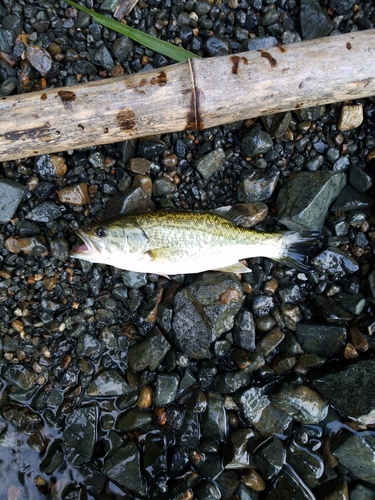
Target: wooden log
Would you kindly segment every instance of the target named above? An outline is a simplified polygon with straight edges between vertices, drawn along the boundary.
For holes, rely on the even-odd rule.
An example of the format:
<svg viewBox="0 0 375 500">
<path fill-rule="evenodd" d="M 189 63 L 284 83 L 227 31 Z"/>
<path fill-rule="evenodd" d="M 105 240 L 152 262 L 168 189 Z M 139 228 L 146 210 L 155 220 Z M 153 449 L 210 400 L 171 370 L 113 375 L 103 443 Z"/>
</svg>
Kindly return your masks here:
<svg viewBox="0 0 375 500">
<path fill-rule="evenodd" d="M 114 78 L 73 86 L 0 98 L 0 161 L 15 159 L 95 145 L 106 144 L 143 136 L 186 130 L 197 130 L 235 121 L 290 110 L 375 95 L 375 29 L 320 39 L 209 59 L 195 59 L 149 72 Z"/>
</svg>

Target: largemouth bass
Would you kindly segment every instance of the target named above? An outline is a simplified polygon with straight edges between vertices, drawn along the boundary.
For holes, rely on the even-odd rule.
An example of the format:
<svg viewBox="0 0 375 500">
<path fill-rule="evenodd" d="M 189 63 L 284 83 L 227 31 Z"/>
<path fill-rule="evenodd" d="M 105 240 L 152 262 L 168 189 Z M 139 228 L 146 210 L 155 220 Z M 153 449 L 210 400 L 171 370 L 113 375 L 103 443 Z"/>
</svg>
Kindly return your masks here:
<svg viewBox="0 0 375 500">
<path fill-rule="evenodd" d="M 164 275 L 196 273 L 211 270 L 241 273 L 249 272 L 248 268 L 239 261 L 250 257 L 267 257 L 286 264 L 298 270 L 306 272 L 310 270 L 308 263 L 307 254 L 320 235 L 318 231 L 310 231 L 275 233 L 268 233 L 251 230 L 238 226 L 244 217 L 241 208 L 229 206 L 207 212 L 161 211 L 136 215 L 124 215 L 74 230 L 84 243 L 74 248 L 70 256 L 96 263 L 107 264 L 126 270 Z"/>
</svg>

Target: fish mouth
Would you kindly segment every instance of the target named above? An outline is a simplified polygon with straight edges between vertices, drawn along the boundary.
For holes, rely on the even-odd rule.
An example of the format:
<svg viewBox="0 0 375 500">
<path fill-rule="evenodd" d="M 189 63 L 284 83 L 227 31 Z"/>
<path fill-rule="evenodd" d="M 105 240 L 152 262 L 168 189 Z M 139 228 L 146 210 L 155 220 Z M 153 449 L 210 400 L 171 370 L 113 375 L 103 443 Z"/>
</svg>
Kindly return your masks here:
<svg viewBox="0 0 375 500">
<path fill-rule="evenodd" d="M 76 256 L 80 257 L 80 256 L 84 255 L 88 256 L 93 254 L 95 244 L 93 243 L 83 231 L 77 228 L 78 229 L 74 229 L 75 232 L 83 242 L 84 243 L 75 247 L 70 251 L 70 255 L 74 257 Z"/>
</svg>

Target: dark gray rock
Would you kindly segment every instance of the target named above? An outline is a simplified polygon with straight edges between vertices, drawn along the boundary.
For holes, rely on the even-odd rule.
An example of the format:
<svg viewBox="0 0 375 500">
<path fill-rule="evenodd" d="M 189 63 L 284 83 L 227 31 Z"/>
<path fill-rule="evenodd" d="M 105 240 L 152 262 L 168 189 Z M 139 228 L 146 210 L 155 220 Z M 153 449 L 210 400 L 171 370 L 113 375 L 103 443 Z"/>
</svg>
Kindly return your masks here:
<svg viewBox="0 0 375 500">
<path fill-rule="evenodd" d="M 114 396 L 118 396 L 131 393 L 132 389 L 130 385 L 117 371 L 113 370 L 105 370 L 100 373 L 95 376 L 95 377 L 90 383 L 87 388 L 87 393 L 91 396 L 101 397 Z"/>
<path fill-rule="evenodd" d="M 354 487 L 350 494 L 350 500 L 375 500 L 375 491 L 364 486 L 360 484 L 359 484 Z"/>
<path fill-rule="evenodd" d="M 168 404 L 174 401 L 176 397 L 178 388 L 179 380 L 178 375 L 174 373 L 168 374 L 157 374 L 156 380 L 154 397 L 153 401 L 155 406 L 160 406 Z"/>
<path fill-rule="evenodd" d="M 301 7 L 300 19 L 303 39 L 312 39 L 326 36 L 332 31 L 334 27 L 327 14 L 321 6 L 319 0 L 302 0 Z"/>
<path fill-rule="evenodd" d="M 235 319 L 235 326 L 233 330 L 233 337 L 234 341 L 238 346 L 250 351 L 255 350 L 255 327 L 254 320 L 253 316 L 251 312 L 245 309 L 241 309 L 237 315 Z"/>
<path fill-rule="evenodd" d="M 168 490 L 167 482 L 168 478 L 167 471 L 167 441 L 165 436 L 160 432 L 155 432 L 147 434 L 144 447 L 143 460 L 143 466 L 149 483 L 159 490 L 160 492 L 164 492 Z"/>
<path fill-rule="evenodd" d="M 128 359 L 129 367 L 134 371 L 142 371 L 146 369 L 155 370 L 160 364 L 171 347 L 158 328 L 156 328 L 148 334 L 142 341 L 131 346 L 128 352 Z"/>
<path fill-rule="evenodd" d="M 31 211 L 26 217 L 28 219 L 37 222 L 50 222 L 58 218 L 62 215 L 60 208 L 54 202 L 50 202 L 46 201 L 47 202 L 43 202 Z"/>
<path fill-rule="evenodd" d="M 337 197 L 345 185 L 346 177 L 344 173 L 334 173 L 330 171 L 321 171 L 311 172 L 301 171 L 288 178 L 284 186 L 280 191 L 276 202 L 278 210 L 279 220 L 283 224 L 289 229 L 293 230 L 308 229 L 316 230 L 322 228 L 330 205 Z"/>
<path fill-rule="evenodd" d="M 311 304 L 316 313 L 321 317 L 323 317 L 327 322 L 340 324 L 352 320 L 352 314 L 346 310 L 342 308 L 338 302 L 332 297 L 327 297 L 323 295 L 319 295 L 311 301 Z"/>
<path fill-rule="evenodd" d="M 242 151 L 245 156 L 255 156 L 263 153 L 267 153 L 273 146 L 273 141 L 271 137 L 268 133 L 263 131 L 259 129 L 254 129 L 243 137 L 242 141 L 241 146 Z"/>
<path fill-rule="evenodd" d="M 26 188 L 17 182 L 9 179 L 4 178 L 0 178 L 0 224 L 7 224 L 11 220 L 23 198 L 24 192 Z"/>
<path fill-rule="evenodd" d="M 230 53 L 230 49 L 229 40 L 225 37 L 224 37 L 217 35 L 219 36 L 214 36 L 207 38 L 204 44 L 204 48 L 208 56 L 212 56 L 213 57 L 227 55 Z"/>
<path fill-rule="evenodd" d="M 134 44 L 133 44 L 132 40 L 125 36 L 120 36 L 122 37 L 117 38 L 113 44 L 112 48 L 113 56 L 114 54 L 116 60 L 121 63 L 122 62 L 126 60 L 130 53 L 133 49 Z"/>
<path fill-rule="evenodd" d="M 251 380 L 251 374 L 241 371 L 236 372 L 227 372 L 216 375 L 214 382 L 214 391 L 224 394 L 228 394 L 236 392 L 239 390 L 243 389 L 249 385 Z"/>
<path fill-rule="evenodd" d="M 361 360 L 333 373 L 325 374 L 312 381 L 315 388 L 321 393 L 328 403 L 347 417 L 352 419 L 362 425 L 370 425 L 375 423 L 375 410 L 374 406 L 375 394 L 374 374 L 375 372 L 375 360 L 370 359 L 368 360 Z"/>
<path fill-rule="evenodd" d="M 318 485 L 318 481 L 324 473 L 324 466 L 323 457 L 318 453 L 311 450 L 309 446 L 305 446 L 293 439 L 290 443 L 287 450 L 287 461 L 294 469 L 301 478 L 309 487 L 313 488 Z"/>
<path fill-rule="evenodd" d="M 270 133 L 272 135 L 276 137 L 276 138 L 281 137 L 284 135 L 288 128 L 292 118 L 292 115 L 290 111 L 286 112 L 267 115 L 261 118 L 264 125 Z"/>
<path fill-rule="evenodd" d="M 198 359 L 210 358 L 210 344 L 223 333 L 233 328 L 235 316 L 241 307 L 243 299 L 243 294 L 240 281 L 233 274 L 219 273 L 206 273 L 178 292 L 174 298 L 174 314 L 172 326 L 176 346 L 191 357 Z"/>
<path fill-rule="evenodd" d="M 291 467 L 286 463 L 283 468 L 274 481 L 270 490 L 267 494 L 267 500 L 314 500 L 317 498 L 313 493 Z"/>
<path fill-rule="evenodd" d="M 103 470 L 109 478 L 125 488 L 142 497 L 146 497 L 147 493 L 147 488 L 145 479 L 143 475 L 140 460 L 140 454 L 137 445 L 133 442 L 129 442 L 120 448 L 114 451 L 111 455 L 107 456 L 104 462 Z"/>
<path fill-rule="evenodd" d="M 372 181 L 371 176 L 367 174 L 364 170 L 356 166 L 352 166 L 349 173 L 349 182 L 358 192 L 363 193 L 372 187 Z"/>
<path fill-rule="evenodd" d="M 134 408 L 130 408 L 121 414 L 117 420 L 116 424 L 116 428 L 124 432 L 130 432 L 139 429 L 148 424 L 152 422 L 152 411 L 148 409 L 143 409 L 136 407 L 132 407 Z"/>
<path fill-rule="evenodd" d="M 3 377 L 11 384 L 15 385 L 21 389 L 26 390 L 32 387 L 36 380 L 36 374 L 29 366 L 22 364 L 11 364 L 5 367 L 3 373 Z"/>
<path fill-rule="evenodd" d="M 202 433 L 204 437 L 208 437 L 216 440 L 220 442 L 224 441 L 227 431 L 227 420 L 226 411 L 224 407 L 224 398 L 219 394 L 210 391 L 207 396 L 208 402 L 206 411 L 202 414 Z"/>
<path fill-rule="evenodd" d="M 223 452 L 225 468 L 228 469 L 241 469 L 251 467 L 255 465 L 252 456 L 255 449 L 260 443 L 262 439 L 258 432 L 248 428 L 244 428 L 233 431 L 229 433 L 226 439 Z"/>
<path fill-rule="evenodd" d="M 222 148 L 219 148 L 212 151 L 204 156 L 200 158 L 196 162 L 196 167 L 199 172 L 206 181 L 210 179 L 219 169 L 224 163 L 225 159 L 225 154 Z"/>
<path fill-rule="evenodd" d="M 98 414 L 98 407 L 96 406 L 87 406 L 73 410 L 67 419 L 63 433 L 63 437 L 62 446 L 66 460 L 70 463 L 77 466 L 81 465 L 91 458 L 97 437 L 96 433 Z"/>
<path fill-rule="evenodd" d="M 367 193 L 360 193 L 350 185 L 346 185 L 330 208 L 330 212 L 346 212 L 348 211 L 365 209 L 374 205 L 374 201 L 373 196 Z"/>
<path fill-rule="evenodd" d="M 328 358 L 338 356 L 342 354 L 346 342 L 347 332 L 345 326 L 336 326 L 324 324 L 298 323 L 296 330 L 296 336 L 303 349 L 308 353 L 316 354 L 316 355 Z"/>
<path fill-rule="evenodd" d="M 263 478 L 270 479 L 277 475 L 281 470 L 286 460 L 286 451 L 282 441 L 276 437 L 271 437 L 259 446 L 254 453 L 254 459 Z"/>
<path fill-rule="evenodd" d="M 363 480 L 371 484 L 375 484 L 375 438 L 371 435 L 361 435 L 355 434 L 343 428 L 335 437 L 332 441 L 331 448 L 333 454 L 337 460 L 353 474 L 361 480 Z"/>
<path fill-rule="evenodd" d="M 245 173 L 240 182 L 238 196 L 239 201 L 244 202 L 250 202 L 265 201 L 271 197 L 276 187 L 279 176 L 279 171 L 269 172 L 269 173 L 252 169 L 249 173 Z"/>
</svg>

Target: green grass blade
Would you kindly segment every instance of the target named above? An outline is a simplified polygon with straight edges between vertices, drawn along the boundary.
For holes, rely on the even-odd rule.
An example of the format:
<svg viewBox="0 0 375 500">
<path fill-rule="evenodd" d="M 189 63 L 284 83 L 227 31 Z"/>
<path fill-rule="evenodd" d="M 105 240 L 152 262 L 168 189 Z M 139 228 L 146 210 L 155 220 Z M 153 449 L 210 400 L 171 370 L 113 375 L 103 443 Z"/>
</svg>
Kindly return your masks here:
<svg viewBox="0 0 375 500">
<path fill-rule="evenodd" d="M 201 58 L 198 55 L 165 41 L 161 40 L 150 35 L 116 21 L 108 18 L 98 13 L 78 4 L 71 0 L 64 0 L 64 2 L 77 9 L 91 16 L 96 22 L 130 38 L 135 41 L 152 50 L 177 61 L 183 61 L 189 58 Z"/>
</svg>

